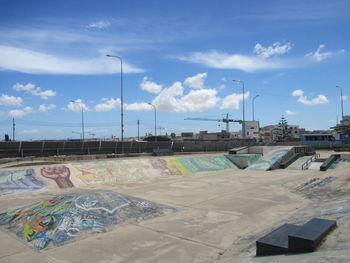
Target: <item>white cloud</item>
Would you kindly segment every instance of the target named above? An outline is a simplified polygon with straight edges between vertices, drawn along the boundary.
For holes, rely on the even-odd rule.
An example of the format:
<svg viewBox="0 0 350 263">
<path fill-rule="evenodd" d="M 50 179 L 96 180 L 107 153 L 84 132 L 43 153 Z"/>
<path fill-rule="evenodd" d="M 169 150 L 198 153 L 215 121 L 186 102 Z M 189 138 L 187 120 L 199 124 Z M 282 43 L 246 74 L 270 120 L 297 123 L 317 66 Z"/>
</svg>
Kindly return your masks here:
<svg viewBox="0 0 350 263">
<path fill-rule="evenodd" d="M 286 53 L 292 49 L 292 44 L 290 43 L 286 43 L 285 45 L 281 45 L 281 43 L 280 42 L 276 42 L 271 45 L 272 46 L 265 47 L 258 43 L 255 45 L 254 50 L 253 52 L 258 56 L 263 58 L 266 59 L 273 56 L 285 54 Z"/>
<path fill-rule="evenodd" d="M 198 73 L 197 75 L 190 77 L 186 78 L 184 82 L 184 84 L 189 86 L 191 88 L 200 89 L 204 88 L 204 81 L 207 76 L 207 73 Z"/>
<path fill-rule="evenodd" d="M 304 92 L 300 89 L 296 90 L 294 90 L 292 94 L 292 96 L 298 96 L 298 97 L 303 95 Z"/>
<path fill-rule="evenodd" d="M 317 97 L 312 99 L 309 99 L 305 96 L 301 96 L 298 98 L 298 102 L 303 103 L 305 105 L 311 105 L 324 104 L 328 104 L 329 102 L 326 96 L 321 94 Z"/>
<path fill-rule="evenodd" d="M 222 69 L 234 69 L 241 70 L 247 72 L 252 72 L 260 70 L 277 69 L 291 67 L 291 63 L 285 63 L 279 60 L 273 59 L 268 60 L 261 57 L 236 54 L 230 54 L 214 50 L 205 53 L 201 52 L 196 52 L 192 53 L 188 56 L 179 57 L 180 60 L 191 62 L 206 66 L 206 67 Z"/>
<path fill-rule="evenodd" d="M 19 106 L 21 105 L 23 101 L 21 97 L 17 97 L 11 96 L 4 94 L 3 93 L 0 97 L 0 105 L 5 106 Z"/>
<path fill-rule="evenodd" d="M 167 111 L 181 112 L 184 110 L 179 107 L 178 99 L 176 97 L 182 96 L 183 94 L 184 89 L 181 82 L 178 81 L 168 88 L 164 88 L 160 93 L 153 101 L 152 103 L 156 105 L 158 110 Z"/>
<path fill-rule="evenodd" d="M 19 131 L 19 134 L 34 134 L 39 133 L 39 130 L 35 129 L 30 129 L 32 130 L 23 130 Z"/>
<path fill-rule="evenodd" d="M 106 21 L 99 21 L 97 22 L 88 24 L 86 27 L 88 28 L 92 28 L 103 29 L 108 28 L 111 24 L 110 22 Z"/>
<path fill-rule="evenodd" d="M 71 101 L 68 103 L 66 108 L 63 109 L 65 110 L 69 110 L 74 112 L 78 112 L 82 111 L 82 108 L 84 111 L 88 111 L 90 110 L 88 106 L 86 104 L 85 105 L 81 99 L 77 99 L 73 101 Z"/>
<path fill-rule="evenodd" d="M 147 91 L 151 93 L 155 93 L 155 94 L 159 93 L 162 89 L 162 85 L 160 85 L 154 82 L 150 81 L 149 81 L 147 76 L 145 76 L 140 84 L 141 89 Z"/>
<path fill-rule="evenodd" d="M 50 110 L 52 110 L 56 108 L 56 105 L 52 104 L 47 105 L 43 104 L 41 104 L 38 109 L 39 112 L 46 112 Z"/>
<path fill-rule="evenodd" d="M 34 109 L 31 107 L 28 106 L 22 109 L 17 109 L 9 111 L 9 116 L 12 117 L 17 118 L 21 118 L 29 114 L 34 112 Z"/>
<path fill-rule="evenodd" d="M 5 70 L 16 71 L 33 74 L 76 74 L 83 75 L 106 74 L 112 74 L 120 72 L 120 62 L 104 56 L 82 59 L 63 57 L 55 55 L 33 51 L 33 50 L 0 45 L 0 70 Z M 137 73 L 142 72 L 142 70 L 123 62 L 123 67 L 124 73 Z"/>
<path fill-rule="evenodd" d="M 286 110 L 286 114 L 289 115 L 297 115 L 298 113 L 299 112 L 288 110 Z"/>
<path fill-rule="evenodd" d="M 30 83 L 29 83 L 25 85 L 17 83 L 12 87 L 12 88 L 17 91 L 23 91 L 27 93 L 29 93 L 35 96 L 38 96 L 43 99 L 47 99 L 50 97 L 56 96 L 56 92 L 52 90 L 46 90 L 42 91 L 40 87 L 36 87 L 36 86 Z"/>
<path fill-rule="evenodd" d="M 184 88 L 181 82 L 177 81 L 171 86 L 162 90 L 151 103 L 156 106 L 157 111 L 170 112 L 198 112 L 207 110 L 215 108 L 217 101 L 220 100 L 216 97 L 217 91 L 214 89 L 206 89 L 192 90 L 188 93 L 184 95 Z M 141 103 L 137 104 L 138 109 L 146 110 L 148 105 Z M 152 108 L 149 104 L 147 109 L 152 110 Z M 126 107 L 130 110 L 130 105 Z"/>
<path fill-rule="evenodd" d="M 342 97 L 343 101 L 344 101 L 348 100 L 348 96 L 347 95 L 343 95 Z"/>
<path fill-rule="evenodd" d="M 312 99 L 308 99 L 307 96 L 304 96 L 304 91 L 299 89 L 294 91 L 293 90 L 292 96 L 294 96 L 299 97 L 297 101 L 305 105 L 310 105 L 325 104 L 329 103 L 329 102 L 326 96 L 322 94 L 318 95 L 317 97 Z"/>
<path fill-rule="evenodd" d="M 239 94 L 233 93 L 234 94 L 229 95 L 222 99 L 222 104 L 220 108 L 221 109 L 231 109 L 235 110 L 239 109 L 240 102 L 243 101 L 243 93 Z M 245 94 L 244 92 L 244 98 L 246 101 L 249 97 L 250 96 L 250 92 L 246 92 Z"/>
<path fill-rule="evenodd" d="M 115 98 L 103 98 L 103 103 L 102 103 L 95 105 L 95 111 L 100 112 L 104 112 L 109 111 L 116 108 L 120 106 L 121 102 L 122 101 L 118 98 L 114 99 Z"/>
<path fill-rule="evenodd" d="M 322 51 L 325 47 L 325 45 L 324 44 L 320 44 L 318 48 L 315 52 L 311 52 L 305 55 L 305 57 L 307 57 L 317 62 L 320 62 L 328 58 L 334 57 L 333 56 L 344 52 L 345 51 L 344 49 L 336 51 L 334 51 L 322 52 Z"/>
<path fill-rule="evenodd" d="M 179 100 L 179 104 L 181 108 L 183 108 L 185 112 L 199 112 L 212 109 L 215 108 L 216 104 L 219 100 L 216 96 L 217 92 L 215 89 L 201 89 L 199 90 L 191 90 L 188 94 L 184 96 Z"/>
<path fill-rule="evenodd" d="M 153 107 L 147 103 L 143 102 L 139 103 L 135 103 L 129 104 L 125 104 L 124 107 L 126 110 L 137 111 L 146 111 L 153 110 Z"/>
</svg>

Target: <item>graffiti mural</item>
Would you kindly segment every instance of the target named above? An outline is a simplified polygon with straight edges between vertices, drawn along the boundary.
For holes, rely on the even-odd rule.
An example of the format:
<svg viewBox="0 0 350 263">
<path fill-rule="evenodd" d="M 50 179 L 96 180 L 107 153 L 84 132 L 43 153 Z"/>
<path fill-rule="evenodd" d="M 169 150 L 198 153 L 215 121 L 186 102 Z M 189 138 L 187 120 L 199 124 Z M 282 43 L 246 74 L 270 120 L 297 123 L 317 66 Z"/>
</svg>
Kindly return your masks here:
<svg viewBox="0 0 350 263">
<path fill-rule="evenodd" d="M 136 222 L 160 216 L 167 212 L 176 212 L 175 208 L 159 204 L 145 200 L 109 191 L 86 191 L 84 192 L 59 196 L 51 200 L 37 203 L 23 208 L 0 214 L 0 224 L 34 248 L 40 250 L 52 246 L 60 246 L 80 236 L 84 233 L 100 233 L 108 231 L 113 225 L 132 220 Z"/>
<path fill-rule="evenodd" d="M 70 179 L 70 169 L 67 167 L 63 165 L 59 166 L 50 166 L 44 167 L 40 169 L 40 172 L 43 177 L 51 179 L 55 181 L 57 185 L 61 188 L 67 188 L 74 187 L 74 186 Z"/>
<path fill-rule="evenodd" d="M 39 180 L 35 177 L 35 173 L 33 169 L 20 169 L 22 170 L 4 171 L 0 171 L 0 195 L 13 193 L 17 193 L 22 191 L 26 191 L 30 190 L 30 191 L 42 189 L 45 186 L 43 182 Z"/>
</svg>

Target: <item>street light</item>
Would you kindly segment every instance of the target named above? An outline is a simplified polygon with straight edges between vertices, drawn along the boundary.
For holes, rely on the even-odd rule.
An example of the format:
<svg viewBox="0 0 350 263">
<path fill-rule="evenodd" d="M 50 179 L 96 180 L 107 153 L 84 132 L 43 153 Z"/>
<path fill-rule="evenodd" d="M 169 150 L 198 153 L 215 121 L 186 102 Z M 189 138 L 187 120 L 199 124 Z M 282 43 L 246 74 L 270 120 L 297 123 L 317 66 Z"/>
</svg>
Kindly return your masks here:
<svg viewBox="0 0 350 263">
<path fill-rule="evenodd" d="M 341 100 L 341 107 L 342 117 L 342 121 L 344 119 L 343 108 L 343 98 L 342 91 L 342 87 L 338 86 L 335 86 L 340 89 L 341 98 L 340 96 Z"/>
<path fill-rule="evenodd" d="M 123 67 L 122 58 L 118 56 L 110 55 L 106 55 L 107 57 L 111 57 L 116 58 L 120 60 L 120 69 L 121 77 L 120 75 L 121 85 L 121 93 L 120 97 L 121 101 L 121 140 L 122 148 L 121 152 L 124 153 L 124 143 L 123 145 L 124 139 L 124 132 L 123 111 Z"/>
<path fill-rule="evenodd" d="M 156 109 L 155 105 L 151 104 L 153 103 L 147 103 L 150 105 L 154 108 L 154 116 L 155 128 L 154 126 L 155 134 L 155 142 L 157 142 L 157 136 L 156 125 L 157 127 L 156 122 Z"/>
<path fill-rule="evenodd" d="M 82 102 L 79 102 L 71 100 L 72 103 L 79 103 L 80 107 L 81 105 L 81 110 L 82 126 L 82 134 L 81 132 L 82 136 L 82 141 L 84 141 L 84 119 L 83 106 Z"/>
<path fill-rule="evenodd" d="M 253 97 L 252 102 L 252 108 L 253 118 L 253 122 L 254 120 L 254 102 L 257 97 L 259 97 L 259 95 L 257 95 Z"/>
<path fill-rule="evenodd" d="M 244 93 L 245 95 L 244 81 L 240 80 L 232 80 L 233 82 L 237 82 L 242 84 L 243 94 L 243 115 L 242 130 L 242 137 L 244 140 L 245 136 L 245 132 L 246 134 L 245 129 L 245 104 Z"/>
</svg>

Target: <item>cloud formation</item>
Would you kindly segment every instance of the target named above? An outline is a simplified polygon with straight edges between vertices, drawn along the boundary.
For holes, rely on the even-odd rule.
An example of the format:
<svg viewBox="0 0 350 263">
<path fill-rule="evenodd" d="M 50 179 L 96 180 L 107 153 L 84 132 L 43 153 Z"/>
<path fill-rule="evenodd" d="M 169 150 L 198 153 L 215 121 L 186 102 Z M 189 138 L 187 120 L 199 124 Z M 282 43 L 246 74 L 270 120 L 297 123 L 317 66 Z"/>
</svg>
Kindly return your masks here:
<svg viewBox="0 0 350 263">
<path fill-rule="evenodd" d="M 271 45 L 272 46 L 265 47 L 263 46 L 259 43 L 256 44 L 253 51 L 256 55 L 265 59 L 266 59 L 273 56 L 281 55 L 286 53 L 292 49 L 292 45 L 291 43 L 287 43 L 283 45 L 282 46 L 280 42 L 276 42 Z"/>
<path fill-rule="evenodd" d="M 157 94 L 158 93 L 162 90 L 162 85 L 160 85 L 156 83 L 149 80 L 147 76 L 145 76 L 140 84 L 141 89 L 151 93 Z"/>
<path fill-rule="evenodd" d="M 325 45 L 324 44 L 320 44 L 317 50 L 313 52 L 311 52 L 305 55 L 305 57 L 309 58 L 314 61 L 319 62 L 320 62 L 328 58 L 330 58 L 334 56 L 335 55 L 345 52 L 345 50 L 344 49 L 336 51 L 334 51 L 322 52 L 322 51 L 325 47 Z"/>
<path fill-rule="evenodd" d="M 15 118 L 21 118 L 25 116 L 34 112 L 34 109 L 31 107 L 28 106 L 22 109 L 18 109 L 12 110 L 9 111 L 9 116 Z"/>
<path fill-rule="evenodd" d="M 288 110 L 286 110 L 286 114 L 289 115 L 297 115 L 298 113 L 299 112 Z"/>
<path fill-rule="evenodd" d="M 81 99 L 75 99 L 77 100 L 71 101 L 68 103 L 66 108 L 63 109 L 68 110 L 75 112 L 81 112 L 82 110 L 84 111 L 88 111 L 90 110 L 88 106 L 86 104 L 85 105 Z"/>
<path fill-rule="evenodd" d="M 38 109 L 39 112 L 46 112 L 50 110 L 52 110 L 56 108 L 56 105 L 52 104 L 47 105 L 43 104 L 41 104 Z"/>
<path fill-rule="evenodd" d="M 75 58 L 63 57 L 51 54 L 38 52 L 32 50 L 0 45 L 0 70 L 7 70 L 33 74 L 58 74 L 85 75 L 108 74 L 113 74 L 121 71 L 118 63 L 109 58 L 102 56 L 91 58 Z M 143 70 L 130 65 L 127 63 L 123 62 L 123 67 L 124 73 L 141 73 Z"/>
<path fill-rule="evenodd" d="M 121 104 L 121 100 L 119 98 L 113 99 L 115 98 L 103 98 L 102 100 L 103 102 L 98 104 L 94 106 L 95 111 L 100 112 L 104 112 L 109 111 L 117 107 Z"/>
<path fill-rule="evenodd" d="M 88 28 L 104 29 L 109 27 L 112 24 L 108 21 L 96 21 L 98 22 L 91 23 L 86 26 Z"/>
<path fill-rule="evenodd" d="M 56 92 L 52 90 L 46 90 L 42 91 L 40 87 L 36 87 L 36 86 L 30 83 L 29 83 L 25 85 L 17 83 L 12 87 L 12 88 L 17 91 L 23 91 L 27 93 L 29 93 L 35 96 L 39 96 L 41 98 L 46 100 L 47 99 L 50 97 L 52 97 L 56 96 Z"/>
<path fill-rule="evenodd" d="M 198 89 L 202 89 L 204 86 L 204 81 L 207 76 L 207 73 L 198 73 L 198 74 L 192 77 L 189 77 L 185 79 L 184 84 L 189 86 L 191 88 Z"/>
<path fill-rule="evenodd" d="M 234 69 L 243 71 L 248 72 L 253 72 L 261 70 L 266 70 L 286 68 L 291 66 L 291 65 L 280 60 L 274 59 L 266 59 L 262 57 L 256 56 L 245 55 L 237 54 L 230 54 L 215 50 L 207 52 L 194 52 L 187 56 L 183 56 L 179 57 L 180 60 L 199 64 L 210 68 L 227 69 Z"/>
<path fill-rule="evenodd" d="M 327 104 L 329 103 L 328 99 L 325 95 L 321 94 L 314 98 L 310 99 L 307 98 L 307 96 L 304 96 L 304 91 L 303 91 L 299 89 L 292 92 L 292 96 L 299 97 L 297 101 L 305 105 L 312 105 Z"/>
<path fill-rule="evenodd" d="M 240 102 L 243 101 L 243 94 L 238 94 L 234 93 L 230 95 L 229 95 L 222 99 L 222 103 L 220 107 L 220 109 L 227 109 L 238 110 L 239 108 Z M 250 94 L 250 92 L 246 92 L 245 94 L 244 92 L 244 100 L 246 100 L 249 98 Z"/>
<path fill-rule="evenodd" d="M 0 105 L 5 106 L 19 106 L 21 105 L 23 101 L 21 97 L 10 96 L 5 94 L 2 94 L 0 97 Z"/>
</svg>

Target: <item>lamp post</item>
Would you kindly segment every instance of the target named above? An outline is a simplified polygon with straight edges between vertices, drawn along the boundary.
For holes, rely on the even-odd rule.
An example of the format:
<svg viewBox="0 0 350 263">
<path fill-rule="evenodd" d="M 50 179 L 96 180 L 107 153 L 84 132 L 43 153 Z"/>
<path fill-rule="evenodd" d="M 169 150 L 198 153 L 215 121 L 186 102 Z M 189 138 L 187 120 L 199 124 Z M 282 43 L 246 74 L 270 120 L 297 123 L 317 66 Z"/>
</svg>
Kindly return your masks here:
<svg viewBox="0 0 350 263">
<path fill-rule="evenodd" d="M 157 127 L 156 122 L 156 109 L 155 105 L 151 104 L 153 103 L 147 103 L 150 105 L 154 108 L 154 116 L 155 128 L 154 126 L 155 134 L 155 142 L 157 142 L 157 136 L 156 125 Z"/>
<path fill-rule="evenodd" d="M 344 119 L 343 108 L 343 102 L 342 87 L 340 86 L 335 86 L 340 89 L 340 92 L 341 96 L 340 95 L 341 101 L 341 107 L 342 117 L 342 121 Z"/>
<path fill-rule="evenodd" d="M 243 96 L 243 115 L 242 130 L 242 137 L 244 140 L 246 132 L 245 129 L 246 128 L 245 121 L 245 102 L 244 93 L 245 95 L 244 81 L 240 80 L 232 80 L 233 82 L 237 82 L 242 84 Z"/>
<path fill-rule="evenodd" d="M 84 117 L 83 104 L 81 102 L 73 101 L 73 100 L 70 102 L 75 103 L 79 103 L 79 104 L 81 107 L 81 111 L 82 127 L 82 134 L 81 132 L 82 137 L 82 141 L 84 141 L 84 136 L 85 138 L 84 133 Z"/>
<path fill-rule="evenodd" d="M 253 122 L 254 120 L 254 102 L 257 97 L 259 97 L 259 95 L 257 95 L 253 97 L 252 102 L 252 108 L 253 118 Z"/>
<path fill-rule="evenodd" d="M 120 60 L 120 71 L 121 77 L 120 75 L 121 84 L 120 82 L 121 88 L 120 98 L 121 100 L 121 140 L 122 148 L 121 152 L 124 153 L 124 132 L 123 111 L 123 76 L 123 67 L 122 58 L 118 56 L 112 55 L 106 55 L 107 57 L 111 57 L 116 58 Z"/>
</svg>

